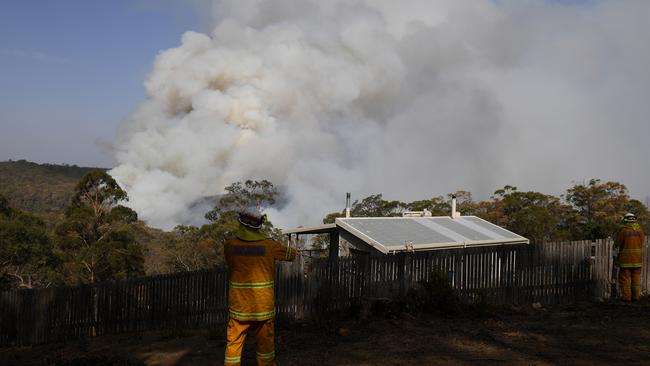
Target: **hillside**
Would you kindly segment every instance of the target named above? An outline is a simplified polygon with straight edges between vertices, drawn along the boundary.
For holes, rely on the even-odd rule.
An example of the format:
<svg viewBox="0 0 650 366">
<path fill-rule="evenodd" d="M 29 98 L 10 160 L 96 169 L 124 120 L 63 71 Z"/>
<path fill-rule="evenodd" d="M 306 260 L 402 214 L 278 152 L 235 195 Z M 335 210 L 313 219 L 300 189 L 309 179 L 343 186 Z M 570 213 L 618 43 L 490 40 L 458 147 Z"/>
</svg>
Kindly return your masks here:
<svg viewBox="0 0 650 366">
<path fill-rule="evenodd" d="M 22 160 L 17 161 L 6 161 L 0 162 L 0 194 L 5 196 L 9 201 L 11 206 L 23 210 L 37 213 L 50 214 L 60 212 L 65 206 L 71 197 L 77 181 L 87 172 L 97 168 L 79 167 L 75 165 L 65 165 L 39 164 Z"/>
<path fill-rule="evenodd" d="M 0 162 L 0 194 L 7 198 L 11 207 L 17 209 L 33 213 L 47 223 L 50 230 L 62 219 L 63 210 L 70 200 L 77 184 L 84 175 L 95 168 L 66 165 L 40 164 L 22 160 L 18 161 L 6 161 Z M 142 246 L 145 259 L 145 270 L 147 274 L 165 273 L 171 271 L 167 264 L 170 260 L 167 245 L 169 239 L 166 232 L 149 227 L 143 222 L 138 222 L 133 228 L 133 233 Z"/>
</svg>

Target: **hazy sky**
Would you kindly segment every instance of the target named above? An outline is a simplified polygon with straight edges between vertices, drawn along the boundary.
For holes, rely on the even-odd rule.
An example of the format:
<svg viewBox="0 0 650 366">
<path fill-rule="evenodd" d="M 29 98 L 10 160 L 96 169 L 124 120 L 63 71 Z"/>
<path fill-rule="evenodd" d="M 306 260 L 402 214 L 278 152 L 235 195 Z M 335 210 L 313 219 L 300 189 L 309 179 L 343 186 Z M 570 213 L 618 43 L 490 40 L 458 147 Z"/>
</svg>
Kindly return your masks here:
<svg viewBox="0 0 650 366">
<path fill-rule="evenodd" d="M 188 0 L 36 1 L 0 1 L 0 158 L 112 167 L 142 216 L 165 226 L 203 216 L 187 210 L 236 180 L 268 178 L 288 188 L 292 213 L 302 219 L 316 206 L 315 219 L 337 207 L 346 190 L 358 197 L 381 192 L 391 199 L 412 200 L 466 188 L 482 199 L 505 184 L 558 195 L 573 183 L 595 178 L 624 182 L 636 199 L 648 196 L 650 138 L 650 33 L 648 0 L 354 0 Z M 154 206 L 161 201 L 169 212 Z"/>
<path fill-rule="evenodd" d="M 114 163 L 111 154 L 102 147 L 102 142 L 112 140 L 118 125 L 144 98 L 143 83 L 151 69 L 155 56 L 162 50 L 179 45 L 182 33 L 188 30 L 201 30 L 196 9 L 193 5 L 181 7 L 179 2 L 155 0 L 122 0 L 100 1 L 76 0 L 27 0 L 13 1 L 0 1 L 0 160 L 23 159 L 39 162 L 62 163 L 97 166 L 110 166 Z"/>
<path fill-rule="evenodd" d="M 163 50 L 179 46 L 182 33 L 189 30 L 206 31 L 209 22 L 206 18 L 204 0 L 122 0 L 100 1 L 76 0 L 8 0 L 0 2 L 0 160 L 25 159 L 38 162 L 59 163 L 106 167 L 114 164 L 112 154 L 103 146 L 113 138 L 116 128 L 136 107 L 144 98 L 143 82 L 151 70 L 155 56 Z M 560 3 L 589 3 L 589 0 L 554 0 Z"/>
</svg>

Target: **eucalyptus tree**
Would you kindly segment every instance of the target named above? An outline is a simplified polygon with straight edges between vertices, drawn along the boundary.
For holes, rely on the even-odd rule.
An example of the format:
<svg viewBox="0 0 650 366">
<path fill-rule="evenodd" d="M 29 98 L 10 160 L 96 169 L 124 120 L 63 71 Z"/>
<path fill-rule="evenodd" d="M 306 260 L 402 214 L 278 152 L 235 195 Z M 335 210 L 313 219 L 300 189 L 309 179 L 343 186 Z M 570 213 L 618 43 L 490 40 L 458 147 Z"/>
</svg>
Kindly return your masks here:
<svg viewBox="0 0 650 366">
<path fill-rule="evenodd" d="M 57 241 L 57 253 L 63 262 L 63 269 L 68 283 L 95 283 L 99 281 L 137 276 L 144 274 L 144 258 L 141 246 L 136 240 L 131 227 L 137 220 L 137 213 L 121 204 L 128 200 L 127 194 L 109 174 L 101 170 L 93 170 L 80 179 L 76 187 L 70 204 L 66 207 L 64 217 L 55 230 Z"/>
</svg>

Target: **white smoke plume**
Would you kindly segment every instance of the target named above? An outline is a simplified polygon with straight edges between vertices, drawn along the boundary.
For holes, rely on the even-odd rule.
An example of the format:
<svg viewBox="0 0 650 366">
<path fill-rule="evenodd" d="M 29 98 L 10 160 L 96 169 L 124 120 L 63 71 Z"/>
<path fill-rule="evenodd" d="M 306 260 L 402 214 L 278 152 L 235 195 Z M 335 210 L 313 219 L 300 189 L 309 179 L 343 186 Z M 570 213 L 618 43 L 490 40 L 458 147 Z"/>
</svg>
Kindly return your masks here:
<svg viewBox="0 0 650 366">
<path fill-rule="evenodd" d="M 649 0 L 562 2 L 558 1 L 430 0 L 224 0 L 205 5 L 214 14 L 215 27 L 211 34 L 184 33 L 181 46 L 161 52 L 145 85 L 148 98 L 121 128 L 114 146 L 117 165 L 110 173 L 128 190 L 133 208 L 152 225 L 168 229 L 179 223 L 198 223 L 207 209 L 196 202 L 221 193 L 227 184 L 248 179 L 267 179 L 286 189 L 288 204 L 270 217 L 278 225 L 316 224 L 326 213 L 341 209 L 346 190 L 359 198 L 375 192 L 399 200 L 421 199 L 465 188 L 483 198 L 505 184 L 556 194 L 566 189 L 572 181 L 595 177 L 625 182 L 637 195 L 645 195 L 650 169 L 641 169 L 649 149 L 650 83 Z"/>
</svg>

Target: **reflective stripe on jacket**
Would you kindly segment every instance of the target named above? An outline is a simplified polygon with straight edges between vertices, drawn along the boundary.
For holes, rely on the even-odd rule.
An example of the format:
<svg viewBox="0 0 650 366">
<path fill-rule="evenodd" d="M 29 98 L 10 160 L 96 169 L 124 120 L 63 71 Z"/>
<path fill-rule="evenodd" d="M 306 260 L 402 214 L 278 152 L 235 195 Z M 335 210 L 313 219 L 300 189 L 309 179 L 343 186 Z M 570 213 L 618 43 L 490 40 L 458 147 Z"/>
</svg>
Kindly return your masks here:
<svg viewBox="0 0 650 366">
<path fill-rule="evenodd" d="M 274 317 L 274 290 L 275 260 L 289 261 L 294 259 L 296 255 L 295 250 L 270 239 L 251 241 L 242 240 L 237 238 L 229 240 L 225 243 L 224 250 L 229 273 L 229 283 L 228 302 L 230 317 L 239 320 L 251 320 L 256 321 L 268 319 Z"/>
<path fill-rule="evenodd" d="M 643 246 L 645 242 L 645 236 L 639 224 L 630 224 L 632 225 L 627 225 L 620 229 L 616 238 L 615 245 L 619 250 L 618 259 L 618 263 L 621 268 L 638 268 L 643 266 Z"/>
</svg>

